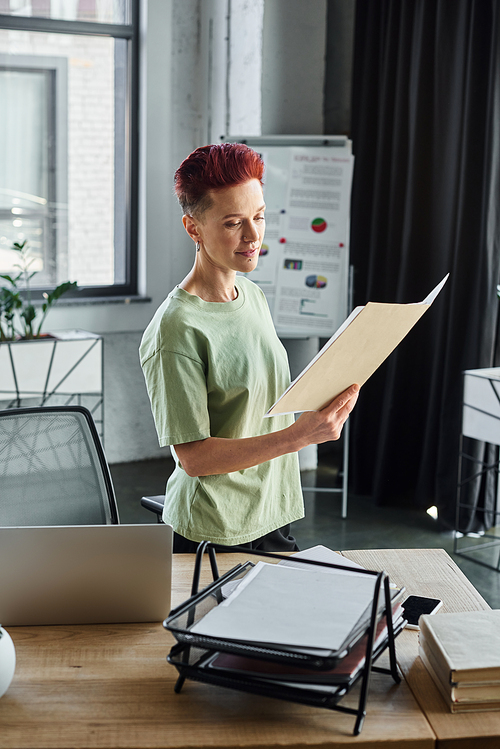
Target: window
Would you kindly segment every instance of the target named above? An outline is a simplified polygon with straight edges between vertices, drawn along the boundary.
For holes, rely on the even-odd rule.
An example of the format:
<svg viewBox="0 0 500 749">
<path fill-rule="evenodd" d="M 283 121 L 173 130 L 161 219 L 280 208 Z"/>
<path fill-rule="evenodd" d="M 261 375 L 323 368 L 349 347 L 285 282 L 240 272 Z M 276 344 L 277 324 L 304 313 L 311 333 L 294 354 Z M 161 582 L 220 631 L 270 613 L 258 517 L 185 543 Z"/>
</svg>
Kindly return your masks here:
<svg viewBox="0 0 500 749">
<path fill-rule="evenodd" d="M 130 296 L 136 294 L 137 224 L 137 158 L 138 0 L 0 0 L 0 193 L 0 273 L 11 273 L 16 259 L 11 243 L 27 239 L 36 258 L 33 268 L 39 271 L 31 283 L 48 288 L 69 279 L 78 281 L 77 297 Z"/>
</svg>

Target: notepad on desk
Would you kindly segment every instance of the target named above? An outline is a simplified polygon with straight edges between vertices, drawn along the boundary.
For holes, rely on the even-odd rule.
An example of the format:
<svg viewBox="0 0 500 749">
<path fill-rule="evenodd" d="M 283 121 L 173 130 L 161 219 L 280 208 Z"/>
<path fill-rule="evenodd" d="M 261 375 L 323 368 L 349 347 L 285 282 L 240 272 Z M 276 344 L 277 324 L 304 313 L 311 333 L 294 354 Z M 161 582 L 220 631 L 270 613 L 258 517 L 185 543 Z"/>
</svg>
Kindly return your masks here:
<svg viewBox="0 0 500 749">
<path fill-rule="evenodd" d="M 268 411 L 266 417 L 288 413 L 320 410 L 353 384 L 363 385 L 393 351 L 432 304 L 448 279 L 448 274 L 422 302 L 413 304 L 387 304 L 369 302 L 365 307 L 357 307 L 316 356 Z"/>
</svg>

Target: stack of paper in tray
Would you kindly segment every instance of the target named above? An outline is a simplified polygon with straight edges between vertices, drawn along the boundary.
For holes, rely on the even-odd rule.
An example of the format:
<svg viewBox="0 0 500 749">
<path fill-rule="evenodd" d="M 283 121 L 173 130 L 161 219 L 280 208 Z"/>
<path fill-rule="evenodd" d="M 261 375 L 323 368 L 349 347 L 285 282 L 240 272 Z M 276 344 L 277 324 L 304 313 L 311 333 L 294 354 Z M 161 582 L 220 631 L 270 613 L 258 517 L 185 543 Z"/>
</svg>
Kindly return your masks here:
<svg viewBox="0 0 500 749">
<path fill-rule="evenodd" d="M 236 566 L 175 609 L 163 624 L 177 639 L 166 660 L 177 669 L 179 676 L 175 689 L 179 691 L 186 678 L 217 686 L 356 715 L 354 734 L 358 735 L 364 720 L 371 667 L 398 682 L 394 639 L 403 629 L 405 621 L 400 602 L 405 590 L 391 586 L 385 573 L 371 572 L 324 547 L 318 546 L 273 563 L 247 561 Z M 361 687 L 349 706 L 339 704 L 361 678 Z M 388 649 L 388 669 L 372 664 Z"/>
<path fill-rule="evenodd" d="M 500 710 L 500 610 L 485 610 L 421 616 L 419 620 L 419 651 L 421 658 L 452 712 Z"/>
<path fill-rule="evenodd" d="M 308 684 L 333 684 L 349 682 L 359 675 L 364 665 L 367 640 L 367 629 L 373 601 L 375 579 L 349 570 L 315 567 L 294 561 L 301 558 L 334 563 L 361 569 L 360 565 L 347 560 L 325 547 L 318 546 L 312 549 L 301 552 L 276 565 L 259 562 L 235 588 L 230 583 L 222 589 L 226 599 L 210 611 L 189 630 L 192 635 L 225 640 L 228 651 L 233 640 L 255 645 L 254 652 L 249 651 L 250 657 L 229 652 L 217 653 L 203 664 L 203 669 L 233 671 L 249 678 Z M 258 648 L 278 646 L 293 651 L 297 649 L 321 656 L 341 654 L 338 664 L 331 669 L 313 670 L 274 662 L 262 661 L 255 657 Z M 391 593 L 393 624 L 397 634 L 401 630 L 403 620 L 401 602 L 403 590 L 393 589 Z M 389 639 L 385 617 L 380 620 L 375 633 L 374 651 L 386 644 Z"/>
</svg>

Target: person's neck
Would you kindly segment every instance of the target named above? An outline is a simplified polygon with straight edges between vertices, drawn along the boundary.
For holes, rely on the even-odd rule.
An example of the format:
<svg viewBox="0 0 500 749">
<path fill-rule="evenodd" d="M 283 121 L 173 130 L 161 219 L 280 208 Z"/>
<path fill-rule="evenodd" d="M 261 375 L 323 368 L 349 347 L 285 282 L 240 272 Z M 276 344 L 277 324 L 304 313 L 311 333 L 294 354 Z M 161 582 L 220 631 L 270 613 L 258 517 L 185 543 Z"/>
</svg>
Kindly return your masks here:
<svg viewBox="0 0 500 749">
<path fill-rule="evenodd" d="M 198 297 L 205 301 L 210 302 L 223 303 L 236 300 L 238 293 L 235 283 L 236 274 L 234 271 L 226 272 L 207 272 L 202 268 L 195 264 L 190 272 L 178 286 L 189 293 Z"/>
</svg>

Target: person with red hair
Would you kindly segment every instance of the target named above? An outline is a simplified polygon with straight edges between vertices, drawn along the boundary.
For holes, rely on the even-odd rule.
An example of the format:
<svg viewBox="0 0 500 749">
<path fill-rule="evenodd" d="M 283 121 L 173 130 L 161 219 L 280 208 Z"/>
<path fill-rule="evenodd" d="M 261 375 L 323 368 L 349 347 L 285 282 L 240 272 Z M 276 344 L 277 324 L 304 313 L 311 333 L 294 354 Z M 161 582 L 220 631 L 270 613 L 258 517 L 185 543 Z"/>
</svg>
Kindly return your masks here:
<svg viewBox="0 0 500 749">
<path fill-rule="evenodd" d="M 140 356 L 160 445 L 170 445 L 177 465 L 167 484 L 163 520 L 174 527 L 174 552 L 194 552 L 203 539 L 228 547 L 243 546 L 264 550 L 284 551 L 298 549 L 290 532 L 290 523 L 304 516 L 297 451 L 308 445 L 338 439 L 358 396 L 359 387 L 355 384 L 320 412 L 305 412 L 296 421 L 292 414 L 263 418 L 267 411 L 290 384 L 287 354 L 276 334 L 263 291 L 244 275 L 256 269 L 265 229 L 265 204 L 263 194 L 264 165 L 260 156 L 246 145 L 225 143 L 198 148 L 185 159 L 175 173 L 174 188 L 183 212 L 182 222 L 195 247 L 194 264 L 185 279 L 167 296 L 145 331 L 140 348 Z"/>
</svg>

